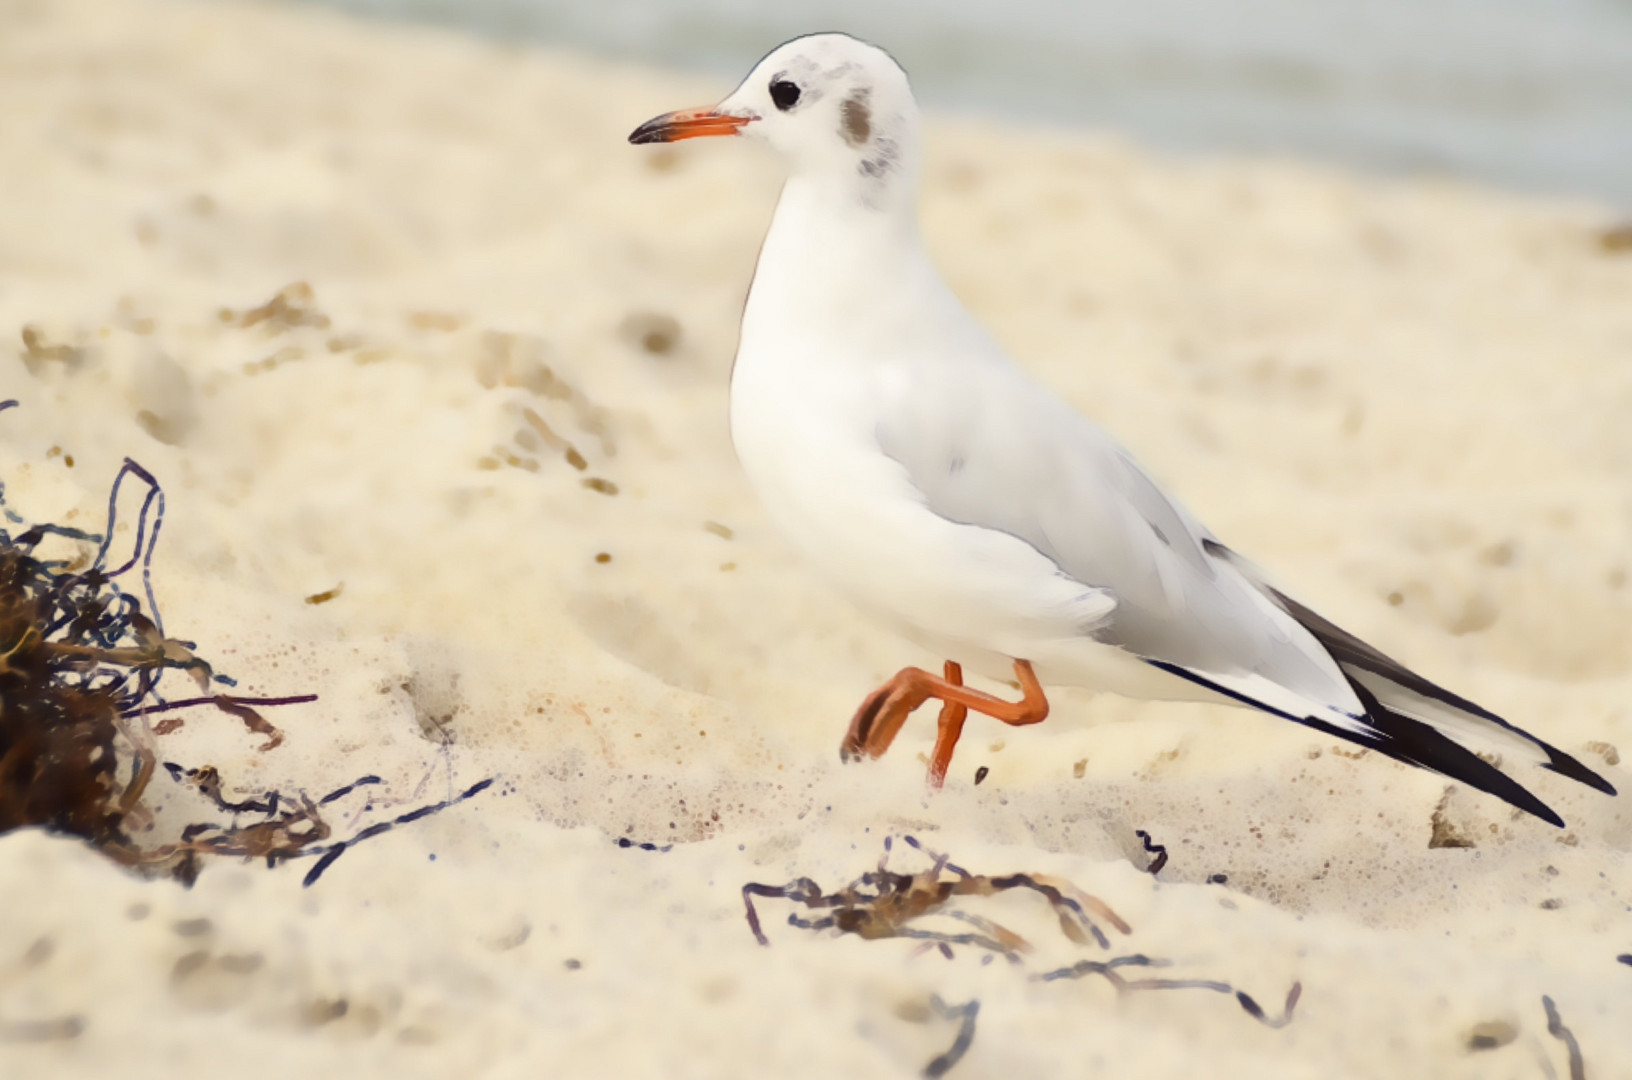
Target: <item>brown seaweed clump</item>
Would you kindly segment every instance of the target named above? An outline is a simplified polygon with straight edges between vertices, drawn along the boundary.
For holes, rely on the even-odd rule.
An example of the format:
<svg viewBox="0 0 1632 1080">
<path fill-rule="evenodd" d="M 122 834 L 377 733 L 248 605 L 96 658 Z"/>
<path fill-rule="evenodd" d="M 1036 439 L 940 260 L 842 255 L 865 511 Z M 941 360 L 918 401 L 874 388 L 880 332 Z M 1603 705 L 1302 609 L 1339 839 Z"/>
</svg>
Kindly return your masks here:
<svg viewBox="0 0 1632 1080">
<path fill-rule="evenodd" d="M 329 834 L 310 801 L 296 798 L 261 822 L 239 828 L 191 825 L 177 841 L 145 849 L 132 836 L 132 828 L 149 825 L 153 817 L 142 801 L 158 765 L 157 732 L 148 719 L 154 714 L 209 704 L 266 737 L 261 750 L 276 748 L 283 737 L 254 707 L 312 700 L 312 696 L 243 699 L 211 689 L 228 681 L 193 653 L 193 643 L 166 636 L 152 599 L 148 569 L 163 514 L 163 495 L 153 476 L 127 459 L 110 492 L 108 528 L 104 538 L 56 525 L 31 525 L 14 534 L 6 526 L 26 525 L 5 504 L 0 486 L 0 774 L 0 834 L 29 826 L 78 837 L 122 865 L 191 882 L 196 875 L 198 854 L 288 857 Z M 132 477 L 148 485 L 137 523 L 135 553 L 121 566 L 109 568 L 108 559 L 120 487 Z M 100 544 L 89 563 L 42 558 L 38 550 L 51 536 Z M 188 673 L 197 682 L 199 696 L 167 701 L 159 691 L 159 678 L 172 669 Z M 121 577 L 139 571 L 148 606 L 118 586 Z"/>
<path fill-rule="evenodd" d="M 1041 895 L 1053 908 L 1065 937 L 1080 945 L 1091 939 L 1102 948 L 1110 948 L 1109 939 L 1093 920 L 1094 914 L 1125 935 L 1132 929 L 1107 905 L 1063 880 L 1042 875 L 1021 873 L 1000 876 L 974 875 L 925 848 L 912 836 L 902 837 L 906 844 L 930 857 L 930 867 L 909 875 L 887 869 L 893 838 L 888 837 L 878 867 L 833 893 L 825 893 L 811 878 L 800 878 L 784 886 L 748 882 L 742 889 L 749 927 L 760 945 L 769 945 L 752 900 L 753 896 L 791 900 L 813 910 L 832 912 L 814 920 L 790 914 L 788 924 L 806 929 L 852 933 L 866 939 L 909 938 L 934 944 L 950 959 L 953 944 L 981 947 L 1016 962 L 1031 947 L 1021 936 L 992 921 L 966 911 L 949 910 L 946 905 L 956 897 L 993 895 L 1013 889 L 1026 889 Z M 972 932 L 951 934 L 912 926 L 916 920 L 942 912 L 974 928 Z"/>
<path fill-rule="evenodd" d="M 781 886 L 749 882 L 741 888 L 749 929 L 760 944 L 769 946 L 753 898 L 789 900 L 813 915 L 789 914 L 787 924 L 801 929 L 877 940 L 897 938 L 917 940 L 920 950 L 933 947 L 951 961 L 955 944 L 985 951 L 986 961 L 996 954 L 1018 965 L 1032 946 L 1018 934 L 988 918 L 952 905 L 960 898 L 988 897 L 1016 889 L 1034 892 L 1051 905 L 1062 933 L 1072 943 L 1110 949 L 1110 939 L 1094 920 L 1103 921 L 1125 936 L 1133 929 L 1107 905 L 1064 879 L 1030 872 L 994 876 L 970 873 L 906 835 L 904 842 L 930 859 L 930 866 L 913 874 L 887 868 L 893 838 L 887 838 L 878 867 L 831 893 L 806 876 Z M 1099 975 L 1119 991 L 1202 990 L 1231 995 L 1248 1015 L 1271 1029 L 1289 1025 L 1302 992 L 1302 982 L 1293 982 L 1279 1017 L 1269 1015 L 1252 996 L 1228 983 L 1213 979 L 1149 976 L 1138 973 L 1171 966 L 1173 962 L 1139 953 L 1098 960 L 1081 960 L 1073 965 L 1029 976 L 1033 982 L 1050 983 Z M 951 1008 L 935 996 L 929 1006 L 943 1019 L 960 1021 L 953 1047 L 927 1063 L 920 1075 L 932 1078 L 943 1076 L 961 1059 L 973 1041 L 979 1001 Z M 934 915 L 948 918 L 971 928 L 957 933 L 916 924 Z M 1158 855 L 1149 872 L 1157 873 L 1166 859 L 1165 849 L 1140 831 L 1147 849 Z"/>
<path fill-rule="evenodd" d="M 316 694 L 251 698 L 221 691 L 236 684 L 194 653 L 194 643 L 167 636 L 153 596 L 149 567 L 164 515 L 164 493 L 150 472 L 127 458 L 110 489 L 106 532 L 100 537 L 57 524 L 30 525 L 8 507 L 0 483 L 0 833 L 33 826 L 81 839 L 119 864 L 146 874 L 193 882 L 203 855 L 264 859 L 270 867 L 300 856 L 314 859 L 303 883 L 310 886 L 350 847 L 468 800 L 494 784 L 490 776 L 447 798 L 364 826 L 348 838 L 333 839 L 322 809 L 359 790 L 383 783 L 379 776 L 365 775 L 317 799 L 272 790 L 237 802 L 227 797 L 220 772 L 212 765 L 189 767 L 159 759 L 157 740 L 182 725 L 174 715 L 153 723 L 154 715 L 208 706 L 227 714 L 264 739 L 259 751 L 274 751 L 284 738 L 258 709 L 314 701 Z M 170 781 L 196 791 L 229 820 L 187 823 L 172 840 L 142 844 L 133 834 L 154 828 L 154 813 L 144 799 L 161 763 Z M 131 556 L 119 566 L 109 566 L 121 490 L 127 482 L 145 484 Z M 164 697 L 160 680 L 172 670 L 192 677 L 198 693 L 180 699 Z M 49 558 L 40 550 L 54 538 L 77 543 L 81 555 L 69 560 Z M 142 600 L 122 586 L 139 573 Z M 0 400 L 0 413 L 17 404 Z"/>
</svg>

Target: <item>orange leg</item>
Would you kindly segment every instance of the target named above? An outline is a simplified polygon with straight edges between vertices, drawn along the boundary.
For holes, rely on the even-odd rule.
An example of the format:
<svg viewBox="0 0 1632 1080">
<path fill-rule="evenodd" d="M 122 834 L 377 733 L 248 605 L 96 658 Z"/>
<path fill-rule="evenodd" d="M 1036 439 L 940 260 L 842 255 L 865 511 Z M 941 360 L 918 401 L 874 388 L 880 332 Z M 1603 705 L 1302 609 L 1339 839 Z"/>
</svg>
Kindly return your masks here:
<svg viewBox="0 0 1632 1080">
<path fill-rule="evenodd" d="M 927 777 L 928 784 L 937 790 L 942 787 L 956 745 L 961 735 L 968 712 L 966 705 L 950 700 L 944 700 L 940 711 L 936 740 Z M 944 676 L 947 682 L 955 686 L 962 686 L 962 668 L 958 663 L 949 660 L 944 663 Z"/>
<path fill-rule="evenodd" d="M 1038 723 L 1047 717 L 1049 705 L 1029 661 L 1017 660 L 1013 664 L 1024 695 L 1019 702 L 1010 702 L 963 686 L 961 666 L 948 660 L 943 679 L 917 668 L 905 668 L 866 699 L 853 718 L 841 747 L 841 757 L 848 762 L 864 756 L 878 758 L 888 749 L 909 714 L 933 697 L 943 702 L 937 737 L 928 776 L 929 785 L 940 788 L 969 709 L 1016 726 Z"/>
</svg>

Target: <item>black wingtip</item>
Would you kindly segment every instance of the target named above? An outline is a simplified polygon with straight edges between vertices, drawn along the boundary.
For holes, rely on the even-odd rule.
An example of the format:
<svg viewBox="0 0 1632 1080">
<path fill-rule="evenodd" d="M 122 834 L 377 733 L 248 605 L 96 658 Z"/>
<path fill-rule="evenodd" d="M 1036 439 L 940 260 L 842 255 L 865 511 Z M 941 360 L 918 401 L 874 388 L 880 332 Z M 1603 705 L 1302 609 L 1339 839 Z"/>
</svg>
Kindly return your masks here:
<svg viewBox="0 0 1632 1080">
<path fill-rule="evenodd" d="M 1544 746 L 1548 753 L 1550 760 L 1541 767 L 1562 775 L 1610 796 L 1618 795 L 1616 788 L 1605 779 L 1572 756 L 1549 746 Z"/>
<path fill-rule="evenodd" d="M 1535 807 L 1520 806 L 1519 808 L 1527 811 L 1540 820 L 1561 829 L 1566 828 L 1566 822 L 1555 812 L 1550 808 L 1536 799 Z"/>
<path fill-rule="evenodd" d="M 1524 786 L 1470 750 L 1429 725 L 1388 708 L 1360 683 L 1352 678 L 1350 684 L 1367 711 L 1367 720 L 1376 732 L 1376 742 L 1369 743 L 1384 754 L 1472 786 L 1504 801 L 1510 805 L 1558 828 L 1565 828 L 1564 820 Z M 1346 736 L 1363 744 L 1368 741 Z"/>
<path fill-rule="evenodd" d="M 1367 712 L 1364 721 L 1371 730 L 1362 733 L 1344 729 L 1313 717 L 1299 717 L 1238 694 L 1193 671 L 1164 661 L 1145 659 L 1150 665 L 1250 706 L 1374 750 L 1403 763 L 1420 767 L 1476 788 L 1559 829 L 1566 827 L 1565 820 L 1525 787 L 1474 752 L 1425 723 L 1386 707 L 1361 683 L 1351 678 L 1349 683 Z M 1544 767 L 1611 795 L 1616 793 L 1612 786 L 1568 754 L 1540 743 L 1551 759 Z"/>
<path fill-rule="evenodd" d="M 1357 684 L 1353 669 L 1370 673 L 1411 692 L 1455 710 L 1460 710 L 1528 740 L 1550 758 L 1542 767 L 1611 796 L 1618 794 L 1613 786 L 1578 760 L 1480 706 L 1429 681 L 1280 591 L 1263 586 L 1277 603 L 1324 646 L 1353 684 Z M 1222 545 L 1212 542 L 1208 549 L 1211 554 L 1240 564 L 1239 557 Z M 1362 699 L 1369 702 L 1377 700 L 1363 693 Z"/>
</svg>

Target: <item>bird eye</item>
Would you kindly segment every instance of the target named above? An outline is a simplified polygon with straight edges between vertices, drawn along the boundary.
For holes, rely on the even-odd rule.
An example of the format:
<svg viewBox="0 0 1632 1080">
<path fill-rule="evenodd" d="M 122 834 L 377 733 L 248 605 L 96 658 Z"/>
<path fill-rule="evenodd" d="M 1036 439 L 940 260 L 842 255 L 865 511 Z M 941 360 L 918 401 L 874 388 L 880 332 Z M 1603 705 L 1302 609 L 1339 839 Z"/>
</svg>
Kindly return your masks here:
<svg viewBox="0 0 1632 1080">
<path fill-rule="evenodd" d="M 785 80 L 777 80 L 770 84 L 769 91 L 773 102 L 780 111 L 787 111 L 799 102 L 800 90 L 796 84 Z"/>
</svg>

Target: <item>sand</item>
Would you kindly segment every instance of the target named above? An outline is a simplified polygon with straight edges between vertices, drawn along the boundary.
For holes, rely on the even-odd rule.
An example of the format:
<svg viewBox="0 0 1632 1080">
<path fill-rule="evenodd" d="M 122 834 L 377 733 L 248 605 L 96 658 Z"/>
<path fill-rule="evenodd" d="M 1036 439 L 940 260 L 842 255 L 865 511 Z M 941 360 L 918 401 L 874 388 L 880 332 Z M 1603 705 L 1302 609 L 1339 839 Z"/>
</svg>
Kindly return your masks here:
<svg viewBox="0 0 1632 1080">
<path fill-rule="evenodd" d="M 778 185 L 775 161 L 728 143 L 636 150 L 623 142 L 637 122 L 730 89 L 694 79 L 320 12 L 181 0 L 6 0 L 0 4 L 0 474 L 9 507 L 28 519 L 100 529 L 110 482 L 127 455 L 158 478 L 167 514 L 151 574 L 167 627 L 257 695 L 318 693 L 319 701 L 268 712 L 288 736 L 271 752 L 227 717 L 197 710 L 161 742 L 168 760 L 216 765 L 235 798 L 273 789 L 324 794 L 369 773 L 384 782 L 331 804 L 339 836 L 495 779 L 471 800 L 362 843 L 303 888 L 312 859 L 268 869 L 216 859 L 192 888 L 130 875 L 84 845 L 30 830 L 0 837 L 0 1071 L 7 1079 L 50 1076 L 913 1076 L 946 1051 L 960 1029 L 934 1006 L 980 1002 L 973 1038 L 951 1076 L 1531 1077 L 1572 1074 L 1542 997 L 1577 1039 L 1589 1076 L 1632 1076 L 1632 807 L 1542 773 L 1521 774 L 1569 823 L 1565 831 L 1345 744 L 1238 710 L 1060 692 L 1049 723 L 1023 731 L 972 721 L 945 791 L 931 796 L 921 775 L 933 722 L 914 720 L 884 760 L 841 766 L 836 746 L 851 711 L 868 689 L 906 663 L 936 663 L 839 599 L 770 530 L 731 458 L 726 381 L 739 309 Z M 1290 161 L 1169 159 L 1100 134 L 931 118 L 924 226 L 937 258 L 969 305 L 1039 378 L 1129 443 L 1156 476 L 1295 595 L 1447 684 L 1632 785 L 1632 258 L 1598 241 L 1616 217 L 1602 207 L 1542 202 L 1437 179 L 1367 179 Z M 745 922 L 740 887 L 809 877 L 830 891 L 875 866 L 886 838 L 910 835 L 976 874 L 1050 874 L 1111 906 L 1132 930 L 1105 949 L 1070 942 L 1039 895 L 1009 894 L 962 903 L 1034 947 L 1016 960 L 810 931 L 786 923 L 792 904 L 760 902 L 769 948 Z M 1085 960 L 1144 954 L 1172 965 L 1143 975 L 1227 983 L 1275 1019 L 1301 985 L 1292 1022 L 1275 1029 L 1206 988 L 1117 992 L 1104 978 L 1035 978 Z M 192 817 L 221 817 L 162 774 L 154 837 Z M 897 838 L 890 865 L 911 872 L 929 861 Z M 1135 830 L 1171 856 L 1157 876 Z"/>
</svg>

